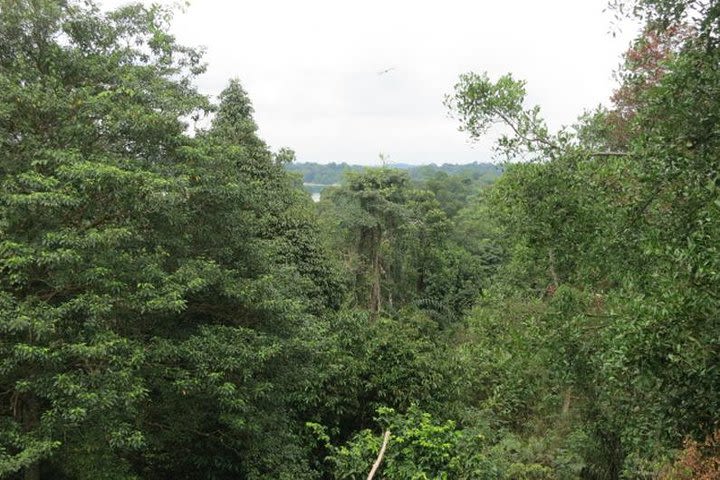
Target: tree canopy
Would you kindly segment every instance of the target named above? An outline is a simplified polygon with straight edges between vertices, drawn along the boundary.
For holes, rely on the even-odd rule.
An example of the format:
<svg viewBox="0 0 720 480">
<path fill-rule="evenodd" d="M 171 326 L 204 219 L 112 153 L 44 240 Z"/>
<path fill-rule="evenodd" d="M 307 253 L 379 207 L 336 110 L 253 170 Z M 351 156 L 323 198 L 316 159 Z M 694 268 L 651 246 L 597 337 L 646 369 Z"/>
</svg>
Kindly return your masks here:
<svg viewBox="0 0 720 480">
<path fill-rule="evenodd" d="M 611 105 L 580 114 L 576 125 L 553 132 L 526 96 L 533 87 L 509 73 L 494 79 L 484 72 L 463 73 L 445 103 L 470 139 L 478 140 L 499 123 L 506 127 L 496 147 L 509 161 L 503 166 L 427 166 L 414 169 L 295 165 L 292 149 L 272 150 L 260 136 L 251 100 L 239 79 L 231 79 L 216 101 L 199 92 L 194 82 L 204 69 L 201 50 L 180 45 L 170 33 L 171 9 L 132 4 L 106 13 L 90 1 L 0 0 L 0 479 L 360 479 L 377 463 L 377 478 L 589 480 L 718 478 L 720 395 L 718 319 L 720 310 L 720 182 L 718 171 L 720 100 L 719 8 L 713 1 L 641 0 L 614 3 L 615 12 L 642 20 L 644 27 L 623 58 Z M 293 169 L 332 184 L 314 204 Z"/>
</svg>

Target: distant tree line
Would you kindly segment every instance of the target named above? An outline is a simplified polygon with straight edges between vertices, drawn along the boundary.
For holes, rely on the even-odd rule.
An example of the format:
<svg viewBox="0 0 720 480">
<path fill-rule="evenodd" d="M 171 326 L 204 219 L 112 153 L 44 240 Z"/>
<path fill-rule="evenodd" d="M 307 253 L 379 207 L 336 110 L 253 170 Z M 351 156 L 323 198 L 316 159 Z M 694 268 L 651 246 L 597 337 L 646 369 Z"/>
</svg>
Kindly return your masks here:
<svg viewBox="0 0 720 480">
<path fill-rule="evenodd" d="M 485 183 L 490 183 L 502 173 L 503 168 L 500 164 L 475 162 L 467 164 L 447 164 L 437 165 L 433 164 L 416 166 L 406 164 L 390 165 L 390 167 L 406 170 L 412 180 L 427 180 L 436 174 L 441 172 L 449 175 L 466 177 L 475 181 L 481 180 Z M 288 171 L 300 174 L 304 183 L 327 185 L 340 184 L 347 172 L 359 172 L 368 167 L 357 165 L 350 165 L 346 163 L 334 163 L 322 164 L 310 162 L 289 163 L 286 167 Z"/>
</svg>

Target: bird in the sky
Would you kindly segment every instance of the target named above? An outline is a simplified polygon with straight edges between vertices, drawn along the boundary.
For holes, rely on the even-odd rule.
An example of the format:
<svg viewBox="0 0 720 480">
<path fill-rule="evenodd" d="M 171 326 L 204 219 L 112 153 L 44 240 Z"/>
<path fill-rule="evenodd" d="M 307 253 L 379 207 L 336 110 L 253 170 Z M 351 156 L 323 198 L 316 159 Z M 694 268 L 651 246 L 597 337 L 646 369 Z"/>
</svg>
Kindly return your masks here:
<svg viewBox="0 0 720 480">
<path fill-rule="evenodd" d="M 386 74 L 390 72 L 395 69 L 395 67 L 391 67 L 389 68 L 388 68 L 378 72 L 377 74 L 380 75 Z"/>
</svg>

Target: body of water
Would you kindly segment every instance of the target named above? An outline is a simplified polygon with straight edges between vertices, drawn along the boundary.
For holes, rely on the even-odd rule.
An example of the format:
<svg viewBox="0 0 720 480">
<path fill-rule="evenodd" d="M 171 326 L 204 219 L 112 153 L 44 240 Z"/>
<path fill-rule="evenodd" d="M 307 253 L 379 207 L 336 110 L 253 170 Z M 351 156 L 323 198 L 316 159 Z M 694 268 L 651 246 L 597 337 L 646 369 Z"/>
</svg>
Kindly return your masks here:
<svg viewBox="0 0 720 480">
<path fill-rule="evenodd" d="M 337 186 L 337 184 L 329 184 L 307 183 L 302 184 L 306 190 L 311 194 L 313 201 L 318 202 L 321 197 L 321 192 L 327 187 L 333 186 Z"/>
</svg>

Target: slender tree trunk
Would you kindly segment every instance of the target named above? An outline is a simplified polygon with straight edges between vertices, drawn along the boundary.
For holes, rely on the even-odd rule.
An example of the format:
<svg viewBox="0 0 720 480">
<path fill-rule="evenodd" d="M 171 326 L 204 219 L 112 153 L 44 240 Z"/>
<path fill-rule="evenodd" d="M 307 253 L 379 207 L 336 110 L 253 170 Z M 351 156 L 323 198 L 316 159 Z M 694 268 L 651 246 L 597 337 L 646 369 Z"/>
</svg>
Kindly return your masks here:
<svg viewBox="0 0 720 480">
<path fill-rule="evenodd" d="M 378 315 L 381 308 L 381 273 L 380 248 L 382 237 L 382 232 L 379 227 L 376 227 L 372 236 L 372 248 L 371 287 L 369 303 L 369 309 L 373 319 L 377 318 Z"/>
<path fill-rule="evenodd" d="M 560 282 L 559 278 L 557 274 L 554 250 L 551 248 L 548 253 L 549 257 L 549 268 L 553 283 L 556 288 L 558 287 Z"/>
<path fill-rule="evenodd" d="M 422 295 L 424 293 L 425 289 L 425 267 L 424 263 L 420 267 L 418 276 L 416 282 L 416 292 L 418 295 Z"/>
<path fill-rule="evenodd" d="M 569 414 L 571 406 L 572 398 L 572 387 L 568 387 L 564 394 L 563 404 L 561 414 L 562 418 L 567 418 Z"/>
<path fill-rule="evenodd" d="M 22 407 L 20 412 L 23 431 L 28 432 L 36 428 L 39 422 L 39 408 L 37 400 L 33 395 L 29 395 L 22 400 Z M 40 462 L 36 462 L 25 468 L 23 475 L 24 480 L 40 480 Z"/>
</svg>

